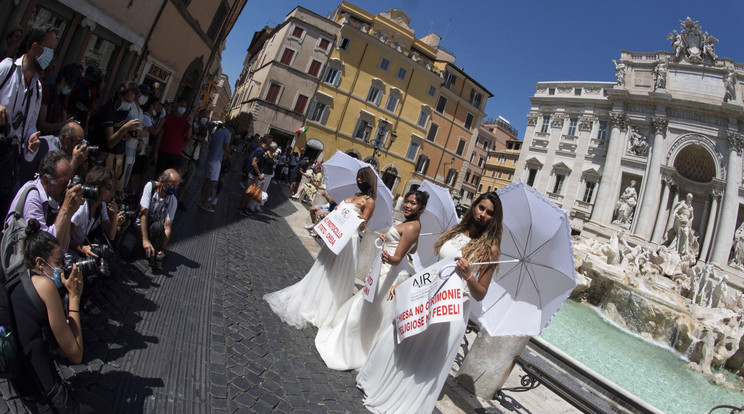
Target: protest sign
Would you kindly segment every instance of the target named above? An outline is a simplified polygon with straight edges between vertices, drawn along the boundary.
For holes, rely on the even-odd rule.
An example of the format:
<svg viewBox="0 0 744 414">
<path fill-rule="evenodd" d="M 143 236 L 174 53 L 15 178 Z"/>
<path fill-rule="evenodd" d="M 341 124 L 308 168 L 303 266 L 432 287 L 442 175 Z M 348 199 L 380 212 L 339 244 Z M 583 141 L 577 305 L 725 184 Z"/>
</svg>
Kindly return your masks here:
<svg viewBox="0 0 744 414">
<path fill-rule="evenodd" d="M 338 254 L 343 249 L 350 239 L 353 233 L 357 231 L 359 225 L 363 220 L 359 218 L 358 213 L 343 203 L 335 209 L 313 228 L 334 254 Z"/>
<path fill-rule="evenodd" d="M 372 265 L 365 280 L 365 284 L 363 288 L 363 297 L 369 302 L 373 304 L 382 263 L 382 250 L 384 245 L 378 246 L 377 244 L 380 239 L 376 239 L 375 244 L 377 248 Z"/>
<path fill-rule="evenodd" d="M 454 273 L 452 257 L 438 262 L 420 271 L 396 288 L 396 317 L 397 339 L 399 344 L 405 338 L 424 332 L 432 323 L 450 322 L 462 319 L 463 305 L 463 290 L 462 279 Z"/>
</svg>

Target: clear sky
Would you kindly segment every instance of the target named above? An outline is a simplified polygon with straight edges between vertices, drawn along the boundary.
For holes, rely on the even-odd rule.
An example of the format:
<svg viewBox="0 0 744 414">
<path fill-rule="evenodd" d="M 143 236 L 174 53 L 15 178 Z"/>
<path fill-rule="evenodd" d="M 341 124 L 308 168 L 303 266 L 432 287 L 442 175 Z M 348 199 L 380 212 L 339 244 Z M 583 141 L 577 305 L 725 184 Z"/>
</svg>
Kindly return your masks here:
<svg viewBox="0 0 744 414">
<path fill-rule="evenodd" d="M 433 31 L 444 38 L 441 45 L 455 54 L 456 64 L 492 93 L 485 111 L 488 117 L 504 116 L 519 132 L 519 139 L 523 137 L 530 105 L 529 97 L 534 94 L 536 81 L 614 81 L 613 59 L 619 58 L 621 50 L 640 52 L 671 51 L 671 44 L 666 38 L 667 34 L 680 29 L 680 21 L 688 17 L 698 21 L 702 29 L 720 40 L 715 50 L 718 56 L 744 63 L 744 0 L 697 1 L 667 0 L 627 0 L 610 2 L 603 0 L 483 0 L 479 1 L 465 0 L 354 0 L 353 4 L 375 14 L 394 8 L 402 9 L 409 15 L 416 37 L 420 38 Z M 295 0 L 249 0 L 227 40 L 222 57 L 223 72 L 228 75 L 232 88 L 239 74 L 253 33 L 266 25 L 273 27 L 282 22 L 287 14 L 300 3 Z M 341 0 L 308 0 L 300 5 L 322 16 L 328 16 Z"/>
</svg>

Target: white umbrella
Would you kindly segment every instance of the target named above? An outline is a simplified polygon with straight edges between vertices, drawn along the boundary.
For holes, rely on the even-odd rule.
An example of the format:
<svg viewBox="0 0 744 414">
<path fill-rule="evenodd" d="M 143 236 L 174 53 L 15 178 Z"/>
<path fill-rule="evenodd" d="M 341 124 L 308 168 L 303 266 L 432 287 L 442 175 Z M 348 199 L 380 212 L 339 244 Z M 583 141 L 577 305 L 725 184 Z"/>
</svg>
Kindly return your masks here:
<svg viewBox="0 0 744 414">
<path fill-rule="evenodd" d="M 501 243 L 501 261 L 516 260 L 515 262 L 501 263 L 491 282 L 487 295 L 480 303 L 476 302 L 473 311 L 479 322 L 491 336 L 535 336 L 541 333 L 576 286 L 572 242 L 568 214 L 523 182 L 519 181 L 497 191 L 502 203 L 504 228 Z"/>
<path fill-rule="evenodd" d="M 421 228 L 416 255 L 418 258 L 419 263 L 415 263 L 417 269 L 427 267 L 437 262 L 438 258 L 434 251 L 434 245 L 436 241 L 444 231 L 454 226 L 459 222 L 453 200 L 448 189 L 442 187 L 425 180 L 417 190 L 428 192 L 429 196 L 426 208 L 420 218 Z"/>
<path fill-rule="evenodd" d="M 331 158 L 322 164 L 326 181 L 326 190 L 335 201 L 339 203 L 343 200 L 352 196 L 359 191 L 356 180 L 356 175 L 358 170 L 365 167 L 371 167 L 374 172 L 374 167 L 357 159 L 338 151 Z M 370 231 L 375 231 L 392 226 L 392 205 L 393 195 L 375 172 L 377 179 L 377 196 L 375 200 L 375 209 L 373 214 L 366 226 Z"/>
</svg>

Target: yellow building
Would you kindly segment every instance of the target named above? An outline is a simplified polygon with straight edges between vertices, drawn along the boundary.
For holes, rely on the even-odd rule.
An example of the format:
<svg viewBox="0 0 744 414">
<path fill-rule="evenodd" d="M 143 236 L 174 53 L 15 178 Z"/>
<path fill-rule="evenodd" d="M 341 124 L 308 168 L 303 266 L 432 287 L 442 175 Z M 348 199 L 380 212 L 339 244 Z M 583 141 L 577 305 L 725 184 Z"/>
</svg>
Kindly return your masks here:
<svg viewBox="0 0 744 414">
<path fill-rule="evenodd" d="M 520 153 L 522 142 L 517 137 L 519 132 L 505 119 L 499 116 L 498 118 L 484 121 L 480 128 L 481 133 L 487 133 L 494 138 L 494 145 L 489 153 L 485 168 L 485 172 L 482 177 L 479 192 L 481 193 L 499 189 L 511 183 L 514 179 L 516 166 Z"/>
<path fill-rule="evenodd" d="M 339 150 L 375 165 L 378 169 L 385 184 L 397 195 L 408 189 L 417 157 L 431 123 L 431 114 L 442 80 L 438 71 L 434 66 L 437 50 L 416 37 L 408 24 L 411 20 L 403 11 L 396 9 L 375 15 L 344 1 L 332 14 L 330 19 L 341 25 L 333 50 L 307 114 L 306 124 L 309 128 L 296 139 L 296 147 L 313 156 L 326 159 Z"/>
</svg>

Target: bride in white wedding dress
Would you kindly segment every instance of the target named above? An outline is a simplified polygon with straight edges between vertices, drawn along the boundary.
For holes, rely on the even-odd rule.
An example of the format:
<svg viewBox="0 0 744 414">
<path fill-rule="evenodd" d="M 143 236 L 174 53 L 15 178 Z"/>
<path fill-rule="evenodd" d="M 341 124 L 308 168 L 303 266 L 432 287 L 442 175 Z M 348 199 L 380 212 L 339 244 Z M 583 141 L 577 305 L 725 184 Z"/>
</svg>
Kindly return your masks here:
<svg viewBox="0 0 744 414">
<path fill-rule="evenodd" d="M 379 236 L 383 240 L 382 263 L 373 302 L 366 301 L 362 290 L 344 303 L 338 311 L 331 323 L 319 329 L 315 339 L 316 348 L 328 367 L 335 370 L 348 370 L 361 368 L 365 361 L 375 339 L 394 318 L 394 302 L 386 300 L 386 296 L 392 286 L 401 282 L 414 273 L 408 254 L 415 252 L 421 226 L 418 220 L 426 205 L 428 194 L 421 191 L 412 191 L 405 195 L 403 209 L 405 219 L 403 223 L 390 227 L 386 235 Z"/>
<path fill-rule="evenodd" d="M 317 327 L 324 326 L 330 322 L 341 305 L 352 295 L 357 265 L 359 246 L 359 236 L 355 233 L 343 249 L 336 256 L 324 243 L 312 267 L 300 281 L 281 290 L 264 295 L 273 312 L 279 316 L 282 321 L 298 329 L 302 329 L 309 323 Z M 360 232 L 372 216 L 375 206 L 377 177 L 371 167 L 363 167 L 357 173 L 357 184 L 360 191 L 353 196 L 342 201 L 337 208 L 345 204 L 352 207 L 364 221 L 359 225 Z"/>
<path fill-rule="evenodd" d="M 365 392 L 364 405 L 371 411 L 377 413 L 431 413 L 434 409 L 439 395 L 453 363 L 464 334 L 469 316 L 469 296 L 480 302 L 485 296 L 497 265 L 484 265 L 474 276 L 469 262 L 489 262 L 499 260 L 503 213 L 500 200 L 494 192 L 481 195 L 476 199 L 459 224 L 444 232 L 434 246 L 440 260 L 450 257 L 456 262 L 456 274 L 464 280 L 463 319 L 452 322 L 432 324 L 423 333 L 407 338 L 397 345 L 394 323 L 389 323 L 375 342 L 364 365 L 356 377 L 357 387 Z M 395 296 L 395 286 L 389 296 Z"/>
</svg>

